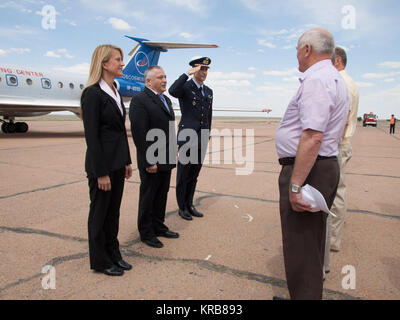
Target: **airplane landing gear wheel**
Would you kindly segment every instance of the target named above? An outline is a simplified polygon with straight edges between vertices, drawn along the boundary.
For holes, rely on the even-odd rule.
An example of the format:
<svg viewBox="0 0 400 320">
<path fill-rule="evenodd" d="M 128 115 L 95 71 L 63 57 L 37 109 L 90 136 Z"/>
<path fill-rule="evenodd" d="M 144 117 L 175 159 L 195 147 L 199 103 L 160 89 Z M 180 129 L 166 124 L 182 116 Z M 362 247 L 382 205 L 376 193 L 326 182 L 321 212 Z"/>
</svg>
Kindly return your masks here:
<svg viewBox="0 0 400 320">
<path fill-rule="evenodd" d="M 15 122 L 17 123 L 12 122 L 8 122 L 2 121 L 1 129 L 3 133 L 16 133 L 14 132 L 21 133 L 25 133 L 27 132 L 29 128 L 27 123 L 25 122 Z"/>
<path fill-rule="evenodd" d="M 16 131 L 16 124 L 12 122 L 9 122 L 7 128 L 7 133 L 15 133 Z"/>
<path fill-rule="evenodd" d="M 3 122 L 1 126 L 1 129 L 3 133 L 8 133 L 8 124 L 9 123 Z"/>
<path fill-rule="evenodd" d="M 28 130 L 28 124 L 24 122 L 18 122 L 16 123 L 15 124 L 16 128 L 16 132 L 22 133 L 26 133 Z"/>
</svg>

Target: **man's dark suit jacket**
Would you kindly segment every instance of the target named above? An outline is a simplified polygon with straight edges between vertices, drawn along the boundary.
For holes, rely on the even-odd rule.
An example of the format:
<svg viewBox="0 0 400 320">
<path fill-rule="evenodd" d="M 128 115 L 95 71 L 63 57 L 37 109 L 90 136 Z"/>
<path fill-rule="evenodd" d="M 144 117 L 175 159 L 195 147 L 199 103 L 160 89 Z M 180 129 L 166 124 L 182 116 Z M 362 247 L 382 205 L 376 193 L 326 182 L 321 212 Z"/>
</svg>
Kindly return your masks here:
<svg viewBox="0 0 400 320">
<path fill-rule="evenodd" d="M 159 171 L 166 171 L 170 170 L 176 166 L 176 148 L 175 117 L 170 99 L 164 95 L 169 108 L 169 113 L 164 104 L 158 96 L 146 86 L 145 89 L 131 100 L 129 114 L 133 139 L 137 150 L 137 157 L 138 169 L 142 171 L 156 163 Z M 156 141 L 146 141 L 146 134 L 152 129 L 158 129 L 164 132 L 166 143 L 161 146 L 158 151 L 165 154 L 165 161 L 158 161 L 154 163 L 149 162 L 146 158 L 146 153 L 148 149 Z"/>
<path fill-rule="evenodd" d="M 131 163 L 129 147 L 125 125 L 126 111 L 123 107 L 123 116 L 119 108 L 114 99 L 101 89 L 99 83 L 85 88 L 81 96 L 82 116 L 84 125 L 85 137 L 87 145 L 87 149 L 85 163 L 85 169 L 89 177 L 100 177 L 108 175 L 111 172 L 123 168 Z M 121 105 L 124 105 L 121 98 Z"/>
<path fill-rule="evenodd" d="M 190 81 L 186 74 L 182 74 L 171 86 L 169 89 L 169 93 L 174 97 L 179 99 L 179 102 L 182 116 L 178 128 L 178 137 L 181 130 L 189 128 L 195 130 L 198 134 L 200 140 L 200 135 L 201 129 L 211 129 L 212 119 L 212 113 L 213 93 L 212 89 L 203 84 L 204 97 L 192 78 Z M 179 146 L 183 145 L 186 141 L 178 141 Z"/>
</svg>

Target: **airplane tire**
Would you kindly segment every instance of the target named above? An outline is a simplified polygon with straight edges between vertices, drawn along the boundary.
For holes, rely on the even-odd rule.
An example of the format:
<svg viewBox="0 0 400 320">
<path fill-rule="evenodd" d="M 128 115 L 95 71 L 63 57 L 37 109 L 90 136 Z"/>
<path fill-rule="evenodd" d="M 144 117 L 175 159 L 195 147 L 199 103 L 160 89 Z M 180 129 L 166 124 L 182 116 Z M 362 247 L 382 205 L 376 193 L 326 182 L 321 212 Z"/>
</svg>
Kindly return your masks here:
<svg viewBox="0 0 400 320">
<path fill-rule="evenodd" d="M 16 132 L 22 133 L 26 133 L 28 130 L 28 124 L 24 122 L 18 122 L 14 125 L 16 125 Z"/>
<path fill-rule="evenodd" d="M 9 122 L 7 128 L 7 133 L 15 133 L 16 131 L 16 125 L 13 123 Z"/>
<path fill-rule="evenodd" d="M 8 123 L 4 122 L 3 122 L 1 126 L 1 131 L 2 129 L 3 133 L 8 133 Z"/>
</svg>

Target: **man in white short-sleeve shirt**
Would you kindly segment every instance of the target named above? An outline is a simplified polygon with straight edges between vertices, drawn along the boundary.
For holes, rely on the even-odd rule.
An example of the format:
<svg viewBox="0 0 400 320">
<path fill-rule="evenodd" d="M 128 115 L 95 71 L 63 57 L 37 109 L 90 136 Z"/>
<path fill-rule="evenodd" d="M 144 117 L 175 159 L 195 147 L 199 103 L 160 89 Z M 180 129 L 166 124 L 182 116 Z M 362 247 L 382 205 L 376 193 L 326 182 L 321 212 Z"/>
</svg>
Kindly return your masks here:
<svg viewBox="0 0 400 320">
<path fill-rule="evenodd" d="M 336 69 L 332 66 L 331 57 L 335 46 L 333 36 L 325 30 L 317 28 L 307 31 L 300 37 L 297 47 L 297 57 L 299 64 L 299 71 L 304 73 L 300 79 L 300 87 L 290 103 L 276 133 L 276 148 L 282 169 L 279 178 L 281 223 L 282 229 L 283 250 L 287 283 L 291 299 L 322 299 L 324 254 L 327 214 L 322 212 L 309 212 L 311 205 L 302 201 L 301 187 L 306 184 L 313 186 L 321 192 L 330 208 L 334 200 L 339 179 L 339 168 L 337 160 L 338 148 L 345 124 L 350 102 L 345 82 Z"/>
</svg>

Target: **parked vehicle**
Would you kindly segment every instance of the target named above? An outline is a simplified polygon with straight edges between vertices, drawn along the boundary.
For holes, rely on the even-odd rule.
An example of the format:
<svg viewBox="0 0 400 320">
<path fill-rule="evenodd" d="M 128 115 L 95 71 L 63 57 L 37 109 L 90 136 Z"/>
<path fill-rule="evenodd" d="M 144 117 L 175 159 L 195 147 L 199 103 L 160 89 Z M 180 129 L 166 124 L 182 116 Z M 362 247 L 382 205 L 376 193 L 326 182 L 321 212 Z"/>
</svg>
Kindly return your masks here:
<svg viewBox="0 0 400 320">
<path fill-rule="evenodd" d="M 376 127 L 377 125 L 377 116 L 371 112 L 369 113 L 364 113 L 363 118 L 363 127 L 367 127 L 365 126 L 370 125 Z"/>
</svg>

